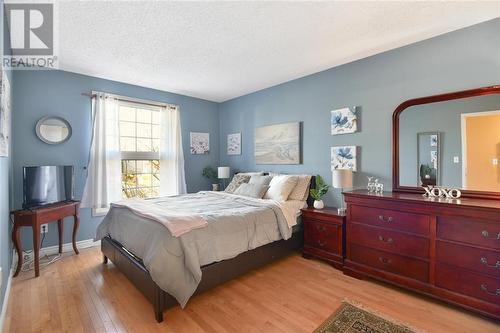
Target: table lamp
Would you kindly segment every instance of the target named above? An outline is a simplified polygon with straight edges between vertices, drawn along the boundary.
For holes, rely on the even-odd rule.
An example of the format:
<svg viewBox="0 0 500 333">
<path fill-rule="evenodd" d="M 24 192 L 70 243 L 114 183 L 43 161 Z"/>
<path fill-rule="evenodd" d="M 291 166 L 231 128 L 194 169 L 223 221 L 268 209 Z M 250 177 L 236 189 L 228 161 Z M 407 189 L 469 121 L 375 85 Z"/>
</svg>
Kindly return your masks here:
<svg viewBox="0 0 500 333">
<path fill-rule="evenodd" d="M 225 179 L 231 178 L 230 177 L 230 168 L 228 167 L 218 167 L 218 178 L 223 180 L 223 186 L 222 190 L 226 189 L 225 188 Z"/>
<path fill-rule="evenodd" d="M 346 215 L 346 209 L 344 206 L 344 199 L 342 193 L 344 188 L 353 188 L 353 171 L 350 169 L 336 169 L 332 171 L 332 187 L 341 189 L 341 206 L 338 210 L 339 215 Z"/>
</svg>

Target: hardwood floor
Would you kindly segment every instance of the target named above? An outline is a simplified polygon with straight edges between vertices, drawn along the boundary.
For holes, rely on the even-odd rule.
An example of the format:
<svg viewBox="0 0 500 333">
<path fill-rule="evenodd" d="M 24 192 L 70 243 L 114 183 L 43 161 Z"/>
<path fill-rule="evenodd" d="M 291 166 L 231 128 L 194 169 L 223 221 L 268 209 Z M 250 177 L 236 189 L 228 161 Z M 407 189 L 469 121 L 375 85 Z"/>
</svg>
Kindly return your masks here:
<svg viewBox="0 0 500 333">
<path fill-rule="evenodd" d="M 41 276 L 34 279 L 33 272 L 23 273 L 13 281 L 3 332 L 218 332 L 311 332 L 338 308 L 342 300 L 346 298 L 360 303 L 392 318 L 429 332 L 500 332 L 500 324 L 430 299 L 382 284 L 350 278 L 328 265 L 318 261 L 304 259 L 297 254 L 252 272 L 192 299 L 184 311 L 178 307 L 165 311 L 165 321 L 161 324 L 156 324 L 151 305 L 111 263 L 103 266 L 99 248 L 83 249 L 79 255 L 68 255 L 56 263 L 41 270 Z"/>
</svg>

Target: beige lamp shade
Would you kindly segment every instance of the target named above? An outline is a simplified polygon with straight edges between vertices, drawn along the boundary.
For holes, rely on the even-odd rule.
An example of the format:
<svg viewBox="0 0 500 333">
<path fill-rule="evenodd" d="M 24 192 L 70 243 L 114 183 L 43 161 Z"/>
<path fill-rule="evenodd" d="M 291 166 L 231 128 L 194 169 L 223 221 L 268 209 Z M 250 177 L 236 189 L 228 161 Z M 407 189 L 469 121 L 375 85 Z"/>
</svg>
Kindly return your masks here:
<svg viewBox="0 0 500 333">
<path fill-rule="evenodd" d="M 230 168 L 228 167 L 218 167 L 218 178 L 221 179 L 225 179 L 230 178 Z"/>
<path fill-rule="evenodd" d="M 353 171 L 350 169 L 336 169 L 332 171 L 332 186 L 335 188 L 352 188 L 353 186 Z"/>
</svg>

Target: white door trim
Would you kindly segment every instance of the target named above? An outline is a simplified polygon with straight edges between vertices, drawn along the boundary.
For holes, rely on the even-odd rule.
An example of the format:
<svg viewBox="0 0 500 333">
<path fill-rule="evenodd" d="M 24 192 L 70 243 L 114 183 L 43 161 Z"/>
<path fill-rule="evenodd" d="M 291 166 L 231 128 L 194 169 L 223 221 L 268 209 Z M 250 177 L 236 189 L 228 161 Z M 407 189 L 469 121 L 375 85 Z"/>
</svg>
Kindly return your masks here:
<svg viewBox="0 0 500 333">
<path fill-rule="evenodd" d="M 466 118 L 482 116 L 487 116 L 496 115 L 500 114 L 500 110 L 494 111 L 475 112 L 471 113 L 461 113 L 461 130 L 462 152 L 462 188 L 467 190 L 467 162 L 466 158 L 467 154 L 467 148 L 466 141 L 467 143 L 466 130 Z"/>
</svg>

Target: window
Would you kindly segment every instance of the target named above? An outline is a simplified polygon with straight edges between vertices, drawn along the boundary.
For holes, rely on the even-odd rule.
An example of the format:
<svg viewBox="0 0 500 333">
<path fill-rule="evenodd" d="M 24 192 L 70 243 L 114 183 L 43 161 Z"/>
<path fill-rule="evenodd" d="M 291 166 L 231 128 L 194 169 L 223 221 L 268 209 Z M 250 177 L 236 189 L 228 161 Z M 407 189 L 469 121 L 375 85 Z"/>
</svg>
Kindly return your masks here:
<svg viewBox="0 0 500 333">
<path fill-rule="evenodd" d="M 121 155 L 122 175 L 122 194 L 123 198 L 147 198 L 159 196 L 160 190 L 159 162 L 160 130 L 160 107 L 151 106 L 135 102 L 119 101 L 119 110 L 120 146 Z"/>
</svg>

